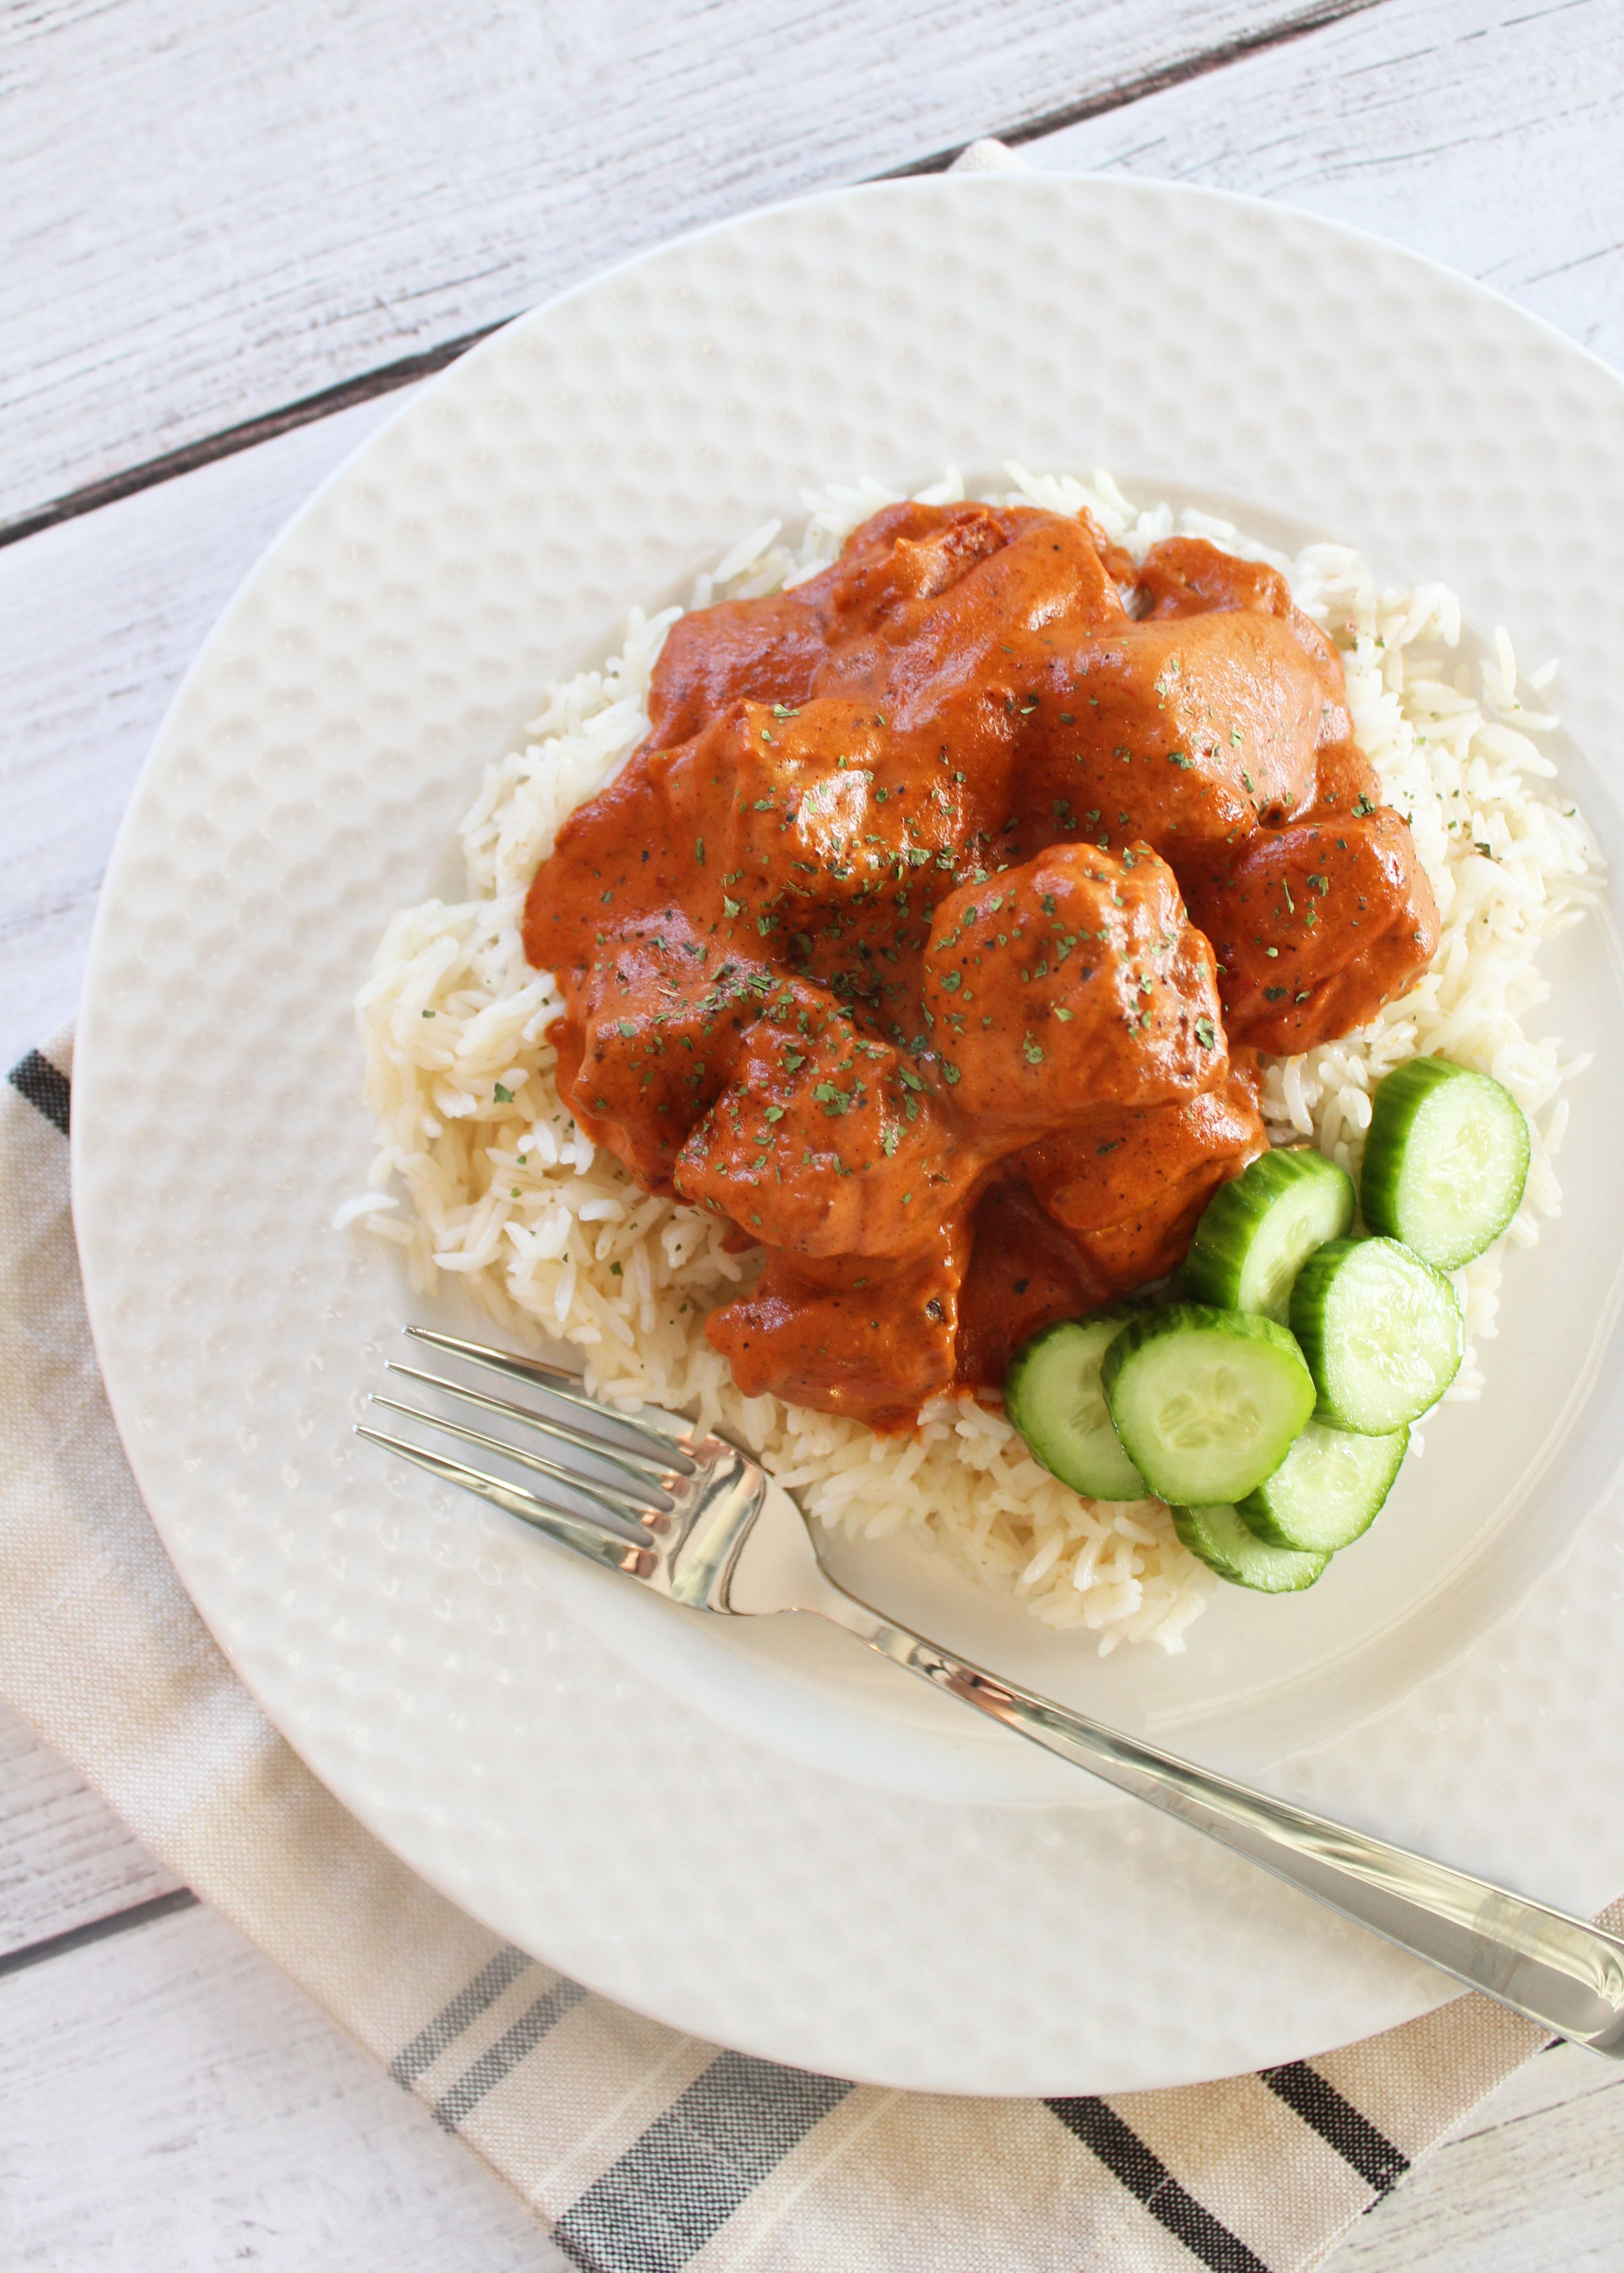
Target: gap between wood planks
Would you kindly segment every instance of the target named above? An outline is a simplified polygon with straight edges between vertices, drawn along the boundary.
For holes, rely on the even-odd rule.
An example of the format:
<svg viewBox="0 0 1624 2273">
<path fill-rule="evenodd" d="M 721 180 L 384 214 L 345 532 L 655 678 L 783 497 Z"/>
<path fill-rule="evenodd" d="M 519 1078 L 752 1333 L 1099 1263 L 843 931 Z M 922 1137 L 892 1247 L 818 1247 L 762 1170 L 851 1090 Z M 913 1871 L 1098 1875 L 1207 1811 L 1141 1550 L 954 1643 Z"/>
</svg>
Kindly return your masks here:
<svg viewBox="0 0 1624 2273">
<path fill-rule="evenodd" d="M 357 404 L 431 376 L 512 319 L 512 314 L 316 392 L 76 489 L 0 525 L 0 546 L 7 545 Z M 1233 64 L 1310 36 L 1323 28 L 1386 4 L 1386 0 L 1312 0 L 1296 14 L 1123 79 L 1077 101 L 986 131 L 1013 146 L 1029 143 L 1217 71 Z M 870 178 L 888 181 L 944 172 L 969 145 L 962 142 Z"/>
<path fill-rule="evenodd" d="M 101 1917 L 0 1954 L 0 1978 L 152 1922 L 182 1909 L 198 1906 L 199 1897 L 190 1889 L 183 1887 L 115 1911 Z"/>
</svg>

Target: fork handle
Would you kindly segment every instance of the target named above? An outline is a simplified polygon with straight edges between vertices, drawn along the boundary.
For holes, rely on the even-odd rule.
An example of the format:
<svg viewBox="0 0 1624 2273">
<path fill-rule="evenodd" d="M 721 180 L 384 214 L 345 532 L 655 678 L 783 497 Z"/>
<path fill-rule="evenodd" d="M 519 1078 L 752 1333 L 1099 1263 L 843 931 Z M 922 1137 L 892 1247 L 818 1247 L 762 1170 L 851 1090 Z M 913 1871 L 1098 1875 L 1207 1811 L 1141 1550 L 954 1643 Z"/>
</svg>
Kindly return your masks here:
<svg viewBox="0 0 1624 2273">
<path fill-rule="evenodd" d="M 1564 2037 L 1614 2058 L 1624 2058 L 1624 1940 L 1580 1920 L 1206 1770 L 1007 1682 L 885 1617 L 828 1582 L 814 1608 L 894 1662 L 1051 1752 L 1211 1837 L 1385 1939 Z"/>
</svg>

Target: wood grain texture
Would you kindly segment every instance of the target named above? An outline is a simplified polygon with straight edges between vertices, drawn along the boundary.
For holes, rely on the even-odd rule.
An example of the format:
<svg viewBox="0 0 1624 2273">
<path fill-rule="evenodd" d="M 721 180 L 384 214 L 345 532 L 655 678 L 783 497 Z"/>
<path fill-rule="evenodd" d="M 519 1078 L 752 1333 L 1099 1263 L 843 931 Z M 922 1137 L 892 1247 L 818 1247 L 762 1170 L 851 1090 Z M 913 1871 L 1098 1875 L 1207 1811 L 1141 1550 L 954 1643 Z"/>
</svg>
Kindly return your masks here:
<svg viewBox="0 0 1624 2273">
<path fill-rule="evenodd" d="M 1328 2262 L 1328 2273 L 1616 2273 L 1624 2261 L 1624 2081 L 1613 2062 L 1566 2045 L 1532 2062 L 1463 2125 L 1461 2132 L 1360 2222 Z"/>
<path fill-rule="evenodd" d="M 1504 292 L 1617 366 L 1624 366 L 1624 171 L 1619 163 L 1618 120 L 1624 109 L 1624 10 L 1613 0 L 1405 0 L 1381 8 L 1052 136 L 1026 154 L 1039 168 L 1129 171 L 1276 199 L 1403 243 Z"/>
<path fill-rule="evenodd" d="M 565 2259 L 519 2202 L 268 1962 L 213 1913 L 193 1909 L 0 1982 L 0 2251 L 8 2273 L 215 2273 L 237 2263 L 273 2273 L 564 2273 Z"/>
<path fill-rule="evenodd" d="M 179 1883 L 115 1817 L 103 1801 L 10 1708 L 0 1703 L 0 1958 L 174 1890 Z"/>
<path fill-rule="evenodd" d="M 355 409 L 0 551 L 0 714 L 7 726 L 0 751 L 0 956 L 8 977 L 0 993 L 0 1068 L 8 1067 L 73 1015 L 96 895 L 124 806 L 171 694 L 233 590 L 277 531 L 325 476 L 408 397 L 403 393 Z"/>
<path fill-rule="evenodd" d="M 0 268 L 0 333 L 9 340 L 11 412 L 0 521 L 131 464 L 515 312 L 610 261 L 686 229 L 825 184 L 854 179 L 1149 81 L 1211 50 L 1371 0 L 924 0 L 883 8 L 858 0 L 602 0 L 537 6 L 533 0 L 398 0 L 334 9 L 319 0 L 244 0 L 202 10 L 191 0 L 55 0 L 0 16 L 0 128 L 11 207 L 26 217 Z"/>
</svg>

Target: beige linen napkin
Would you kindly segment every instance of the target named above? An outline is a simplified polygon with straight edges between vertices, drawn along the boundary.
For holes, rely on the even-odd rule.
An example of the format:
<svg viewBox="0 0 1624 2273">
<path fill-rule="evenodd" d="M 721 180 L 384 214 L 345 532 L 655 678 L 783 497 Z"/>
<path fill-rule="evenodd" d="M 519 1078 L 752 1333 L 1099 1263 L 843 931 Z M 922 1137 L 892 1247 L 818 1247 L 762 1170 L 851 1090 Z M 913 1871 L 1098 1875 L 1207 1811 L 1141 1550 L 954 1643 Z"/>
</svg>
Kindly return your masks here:
<svg viewBox="0 0 1624 2273">
<path fill-rule="evenodd" d="M 168 1865 L 286 1970 L 545 2219 L 567 2256 L 595 2273 L 1069 2273 L 1083 2266 L 1119 2273 L 1294 2273 L 1321 2262 L 1345 2229 L 1483 2095 L 1540 2047 L 1540 2031 L 1475 1996 L 1366 2043 L 1254 2075 L 1162 2092 L 1026 2101 L 949 2098 L 857 2086 L 718 2049 L 624 2011 L 498 1940 L 420 1881 L 347 1814 L 276 1734 L 220 1655 L 168 1562 L 128 1468 L 96 1371 L 71 1235 L 67 1176 L 72 1042 L 68 1035 L 23 1060 L 0 1088 L 0 1693 L 34 1723 Z"/>
</svg>

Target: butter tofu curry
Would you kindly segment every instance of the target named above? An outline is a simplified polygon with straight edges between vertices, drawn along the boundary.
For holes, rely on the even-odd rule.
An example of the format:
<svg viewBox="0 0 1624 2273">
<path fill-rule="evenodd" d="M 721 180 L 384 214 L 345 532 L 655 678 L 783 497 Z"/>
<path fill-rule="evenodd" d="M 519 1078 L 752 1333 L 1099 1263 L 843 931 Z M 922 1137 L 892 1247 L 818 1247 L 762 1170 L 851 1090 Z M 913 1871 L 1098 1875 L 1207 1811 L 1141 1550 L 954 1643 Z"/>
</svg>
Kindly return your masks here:
<svg viewBox="0 0 1624 2273">
<path fill-rule="evenodd" d="M 996 1384 L 1025 1338 L 1172 1271 L 1211 1193 L 1263 1150 L 1256 1053 L 1294 1053 L 1364 1024 L 1430 963 L 1438 915 L 1410 836 L 1353 740 L 1339 657 L 1272 569 L 1176 537 L 1134 563 L 1083 519 L 968 503 L 887 507 L 857 530 L 831 568 L 781 596 L 704 608 L 675 623 L 653 676 L 650 734 L 611 784 L 569 819 L 528 892 L 524 939 L 530 963 L 556 973 L 566 1009 L 551 1030 L 565 1101 L 640 1184 L 730 1219 L 737 1246 L 765 1250 L 760 1279 L 707 1323 L 741 1389 L 901 1429 L 945 1389 Z"/>
</svg>

